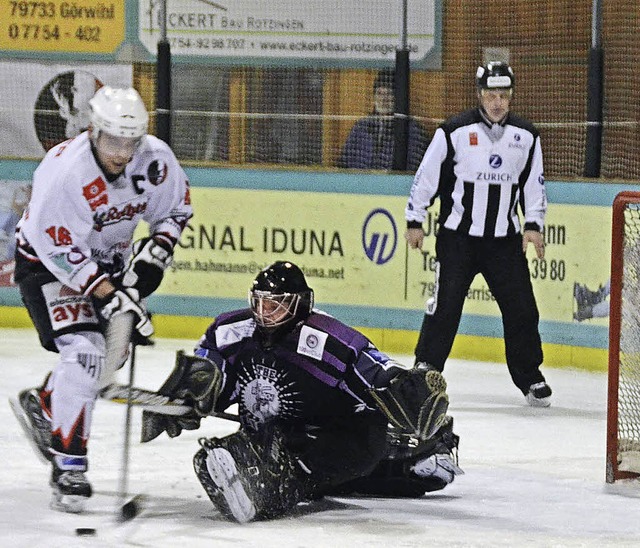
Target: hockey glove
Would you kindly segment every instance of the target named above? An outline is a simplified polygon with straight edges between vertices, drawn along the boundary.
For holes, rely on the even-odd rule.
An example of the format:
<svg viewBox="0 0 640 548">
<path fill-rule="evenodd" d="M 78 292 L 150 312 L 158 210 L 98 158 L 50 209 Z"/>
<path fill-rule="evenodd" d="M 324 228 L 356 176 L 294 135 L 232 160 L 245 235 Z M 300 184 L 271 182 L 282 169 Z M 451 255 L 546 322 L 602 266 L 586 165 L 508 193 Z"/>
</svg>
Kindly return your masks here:
<svg viewBox="0 0 640 548">
<path fill-rule="evenodd" d="M 176 356 L 176 363 L 173 370 L 158 392 L 165 396 L 182 399 L 189 405 L 193 405 L 193 411 L 181 416 L 170 416 L 147 411 L 143 412 L 141 441 L 146 443 L 166 431 L 171 438 L 181 435 L 182 430 L 194 430 L 199 428 L 201 418 L 209 415 L 213 409 L 218 398 L 222 387 L 222 373 L 216 364 L 207 358 L 196 356 L 187 356 L 180 350 Z"/>
<path fill-rule="evenodd" d="M 105 299 L 101 300 L 99 304 L 102 316 L 105 320 L 109 321 L 113 316 L 126 313 L 132 313 L 135 318 L 135 330 L 143 337 L 150 337 L 154 331 L 148 312 L 145 306 L 140 300 L 137 291 L 133 288 L 123 288 L 115 291 Z"/>
<path fill-rule="evenodd" d="M 432 437 L 444 423 L 449 402 L 446 392 L 446 382 L 441 374 L 437 371 L 417 367 L 398 376 L 385 388 L 372 389 L 370 393 L 376 402 L 379 408 L 387 417 L 392 424 L 415 436 L 420 440 L 426 440 Z"/>
<path fill-rule="evenodd" d="M 132 251 L 129 261 L 121 280 L 122 284 L 126 287 L 132 287 L 138 290 L 141 298 L 147 297 L 157 289 L 161 282 L 166 268 L 171 264 L 173 256 L 173 252 L 169 244 L 162 241 L 151 238 L 144 238 L 137 241 L 133 244 Z"/>
</svg>

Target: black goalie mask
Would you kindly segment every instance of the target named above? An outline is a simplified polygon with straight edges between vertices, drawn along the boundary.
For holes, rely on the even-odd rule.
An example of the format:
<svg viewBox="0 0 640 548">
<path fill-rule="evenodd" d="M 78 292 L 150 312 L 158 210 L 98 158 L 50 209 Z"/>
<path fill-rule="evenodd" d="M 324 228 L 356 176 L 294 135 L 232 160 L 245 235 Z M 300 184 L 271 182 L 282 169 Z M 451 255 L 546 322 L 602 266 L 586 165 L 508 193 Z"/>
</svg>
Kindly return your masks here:
<svg viewBox="0 0 640 548">
<path fill-rule="evenodd" d="M 307 318 L 312 311 L 314 299 L 314 292 L 307 284 L 303 272 L 293 263 L 286 261 L 278 261 L 264 269 L 257 275 L 249 292 L 249 302 L 256 324 L 266 333 L 271 334 L 283 327 L 290 328 L 299 321 Z"/>
</svg>

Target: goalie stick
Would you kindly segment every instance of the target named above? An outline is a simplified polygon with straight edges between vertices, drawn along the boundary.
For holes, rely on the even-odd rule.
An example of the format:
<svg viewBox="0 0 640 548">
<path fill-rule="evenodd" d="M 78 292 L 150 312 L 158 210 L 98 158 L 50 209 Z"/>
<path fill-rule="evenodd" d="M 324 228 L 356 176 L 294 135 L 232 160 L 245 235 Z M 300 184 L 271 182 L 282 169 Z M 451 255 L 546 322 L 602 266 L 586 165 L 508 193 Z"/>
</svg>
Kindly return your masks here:
<svg viewBox="0 0 640 548">
<path fill-rule="evenodd" d="M 150 390 L 114 383 L 101 390 L 100 396 L 102 398 L 115 403 L 126 404 L 130 393 L 129 403 L 133 406 L 140 407 L 145 410 L 167 415 L 181 416 L 186 414 L 194 408 L 181 399 L 165 396 Z"/>
<path fill-rule="evenodd" d="M 130 405 L 160 414 L 178 416 L 185 415 L 194 409 L 186 401 L 179 398 L 172 398 L 150 390 L 114 383 L 102 390 L 100 397 L 111 402 L 123 404 L 127 404 L 127 397 L 130 391 Z M 232 413 L 220 412 L 211 412 L 210 416 L 238 422 L 240 417 Z"/>
</svg>

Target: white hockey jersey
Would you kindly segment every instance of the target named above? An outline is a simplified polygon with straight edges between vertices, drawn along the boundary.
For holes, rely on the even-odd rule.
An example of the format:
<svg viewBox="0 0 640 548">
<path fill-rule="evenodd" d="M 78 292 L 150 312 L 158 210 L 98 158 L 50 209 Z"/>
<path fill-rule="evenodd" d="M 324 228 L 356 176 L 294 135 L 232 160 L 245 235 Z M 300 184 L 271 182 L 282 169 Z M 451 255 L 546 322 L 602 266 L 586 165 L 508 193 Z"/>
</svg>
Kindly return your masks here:
<svg viewBox="0 0 640 548">
<path fill-rule="evenodd" d="M 149 224 L 150 234 L 164 239 L 174 245 L 192 214 L 188 179 L 169 146 L 154 136 L 146 135 L 125 170 L 115 181 L 109 182 L 92 153 L 88 131 L 77 137 L 61 143 L 49 151 L 34 173 L 31 199 L 17 227 L 18 251 L 30 261 L 38 261 L 62 283 L 75 291 L 89 295 L 103 278 L 125 264 L 129 256 L 134 231 L 142 219 Z"/>
</svg>

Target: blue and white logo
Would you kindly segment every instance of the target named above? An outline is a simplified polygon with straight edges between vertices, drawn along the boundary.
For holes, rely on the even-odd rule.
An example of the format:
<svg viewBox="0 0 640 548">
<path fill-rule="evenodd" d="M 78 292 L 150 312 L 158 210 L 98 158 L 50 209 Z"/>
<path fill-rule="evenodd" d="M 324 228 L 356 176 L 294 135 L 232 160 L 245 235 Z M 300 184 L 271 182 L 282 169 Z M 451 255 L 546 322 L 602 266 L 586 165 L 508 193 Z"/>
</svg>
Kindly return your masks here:
<svg viewBox="0 0 640 548">
<path fill-rule="evenodd" d="M 393 256 L 397 247 L 398 237 L 398 232 L 397 227 L 392 215 L 386 209 L 378 208 L 369 213 L 363 224 L 362 233 L 362 245 L 365 253 L 369 260 L 378 265 L 386 264 Z"/>
<path fill-rule="evenodd" d="M 491 154 L 489 158 L 489 164 L 491 168 L 497 169 L 501 166 L 503 161 L 501 157 L 497 154 Z"/>
</svg>

